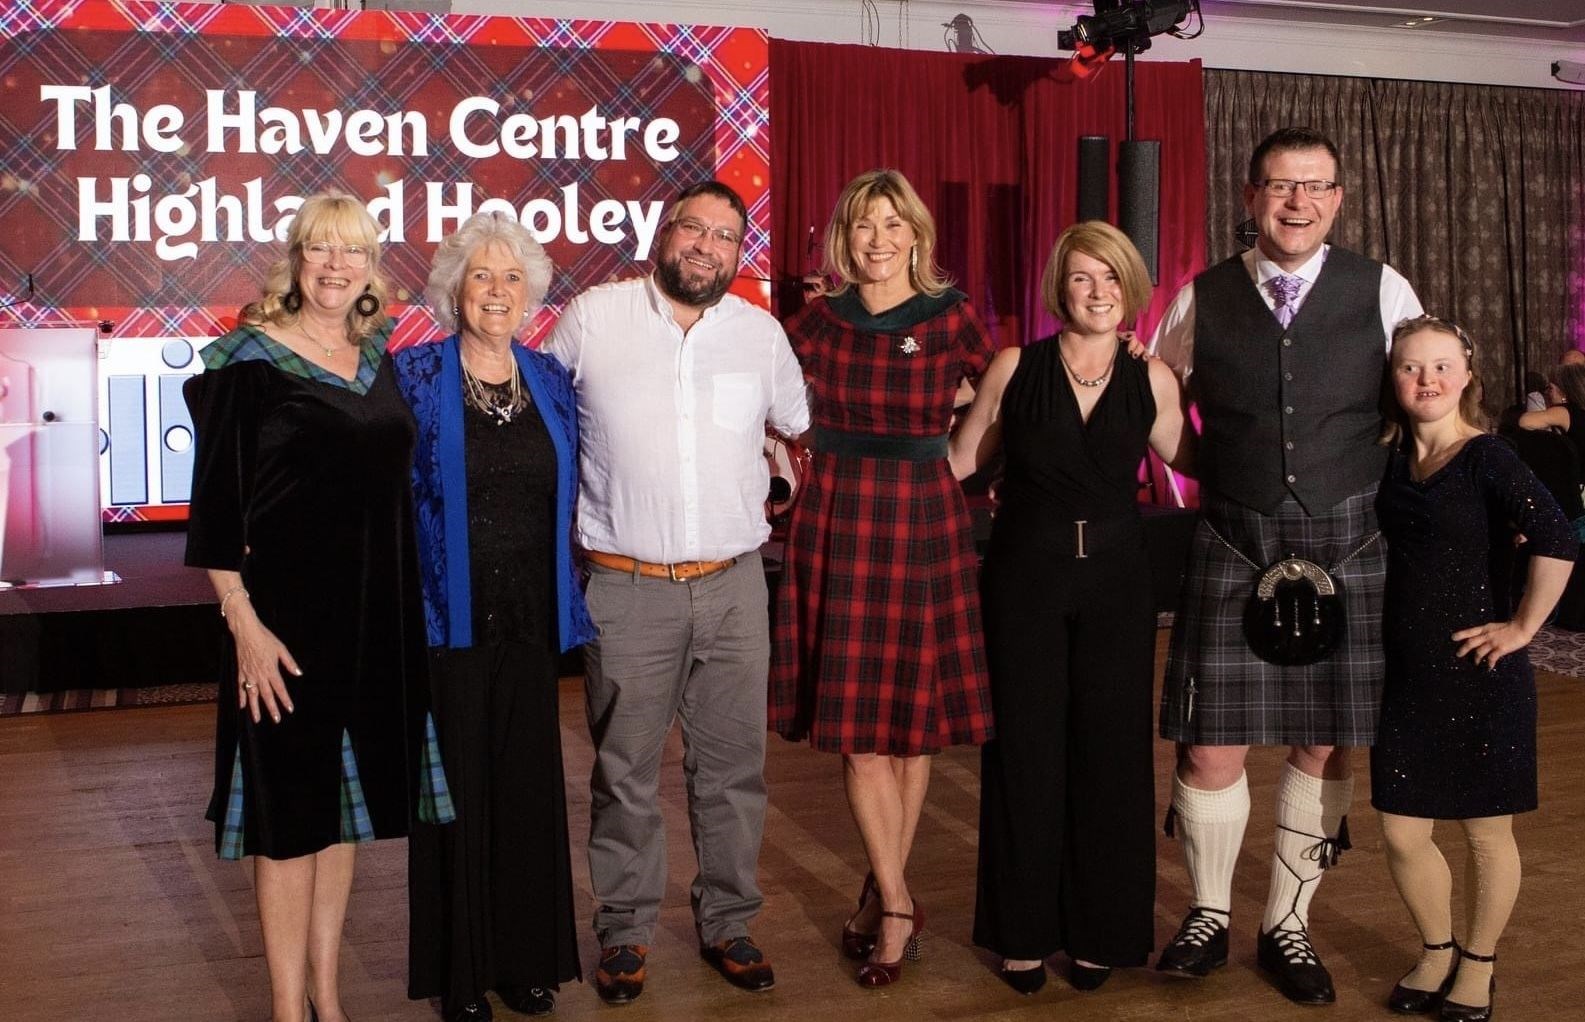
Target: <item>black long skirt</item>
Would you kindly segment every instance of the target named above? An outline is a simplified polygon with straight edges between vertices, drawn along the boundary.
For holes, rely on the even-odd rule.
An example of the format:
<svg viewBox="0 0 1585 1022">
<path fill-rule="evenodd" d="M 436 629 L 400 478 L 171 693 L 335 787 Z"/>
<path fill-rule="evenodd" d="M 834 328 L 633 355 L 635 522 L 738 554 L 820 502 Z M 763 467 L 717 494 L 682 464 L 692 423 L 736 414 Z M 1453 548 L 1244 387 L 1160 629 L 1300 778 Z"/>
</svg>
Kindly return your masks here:
<svg viewBox="0 0 1585 1022">
<path fill-rule="evenodd" d="M 459 1003 L 480 999 L 487 990 L 508 986 L 549 987 L 581 977 L 576 942 L 555 662 L 551 649 L 535 643 L 508 642 L 461 650 L 436 650 L 431 653 L 433 712 L 457 821 L 444 827 L 415 823 L 409 844 L 410 941 L 408 995 L 414 999 L 441 996 Z"/>
</svg>

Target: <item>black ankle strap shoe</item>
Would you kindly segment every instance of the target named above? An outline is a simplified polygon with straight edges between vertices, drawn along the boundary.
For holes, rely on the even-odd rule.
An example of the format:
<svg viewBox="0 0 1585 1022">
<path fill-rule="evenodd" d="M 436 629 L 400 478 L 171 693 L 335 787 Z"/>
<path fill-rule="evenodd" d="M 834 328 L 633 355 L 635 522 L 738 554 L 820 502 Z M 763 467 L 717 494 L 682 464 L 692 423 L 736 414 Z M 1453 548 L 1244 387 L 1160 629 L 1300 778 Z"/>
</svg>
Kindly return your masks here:
<svg viewBox="0 0 1585 1022">
<path fill-rule="evenodd" d="M 1457 973 L 1460 950 L 1455 939 L 1437 944 L 1422 944 L 1423 951 L 1435 951 L 1452 950 L 1454 954 L 1445 977 L 1436 990 L 1426 990 L 1405 986 L 1401 979 L 1393 988 L 1386 1003 L 1389 1009 L 1400 1014 L 1423 1014 L 1437 1011 L 1453 983 Z"/>
<path fill-rule="evenodd" d="M 1495 975 L 1490 978 L 1488 1003 L 1483 1006 L 1471 1006 L 1444 999 L 1438 1017 L 1443 1022 L 1488 1022 L 1493 1017 L 1496 985 Z M 1481 955 L 1459 948 L 1461 958 L 1483 963 L 1495 963 L 1497 955 Z"/>
</svg>

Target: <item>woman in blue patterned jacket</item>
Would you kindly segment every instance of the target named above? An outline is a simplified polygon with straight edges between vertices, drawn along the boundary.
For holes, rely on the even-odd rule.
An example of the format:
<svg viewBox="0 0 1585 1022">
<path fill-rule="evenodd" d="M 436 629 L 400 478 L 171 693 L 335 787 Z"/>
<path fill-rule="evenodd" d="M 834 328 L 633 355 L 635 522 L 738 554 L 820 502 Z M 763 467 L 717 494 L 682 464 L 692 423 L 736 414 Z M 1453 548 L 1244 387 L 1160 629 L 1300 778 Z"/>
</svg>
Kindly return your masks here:
<svg viewBox="0 0 1585 1022">
<path fill-rule="evenodd" d="M 440 997 L 446 1022 L 491 1018 L 486 992 L 495 989 L 507 1006 L 532 1015 L 551 1012 L 558 983 L 581 977 L 576 945 L 557 696 L 557 655 L 593 637 L 569 551 L 576 482 L 578 426 L 571 382 L 558 361 L 515 343 L 518 333 L 541 302 L 550 281 L 552 263 L 524 227 L 501 214 L 479 214 L 439 245 L 425 293 L 440 324 L 457 331 L 442 341 L 404 350 L 393 359 L 400 389 L 418 421 L 412 483 L 430 654 L 433 712 L 457 820 L 444 826 L 415 825 L 410 841 L 410 998 Z"/>
</svg>

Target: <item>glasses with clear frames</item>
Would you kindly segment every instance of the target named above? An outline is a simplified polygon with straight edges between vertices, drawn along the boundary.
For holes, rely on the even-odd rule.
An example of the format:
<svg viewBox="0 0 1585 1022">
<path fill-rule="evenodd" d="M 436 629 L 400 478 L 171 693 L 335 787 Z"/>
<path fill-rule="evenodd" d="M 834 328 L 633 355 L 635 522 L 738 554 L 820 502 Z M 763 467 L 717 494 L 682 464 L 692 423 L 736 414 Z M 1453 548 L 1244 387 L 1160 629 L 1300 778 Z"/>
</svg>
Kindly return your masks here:
<svg viewBox="0 0 1585 1022">
<path fill-rule="evenodd" d="M 303 260 L 309 264 L 321 265 L 330 262 L 333 254 L 339 254 L 343 262 L 350 267 L 362 267 L 368 264 L 370 252 L 368 247 L 361 245 L 342 245 L 325 242 L 311 242 L 303 245 L 301 250 Z"/>
<path fill-rule="evenodd" d="M 686 238 L 693 241 L 707 236 L 713 241 L 732 247 L 739 245 L 742 239 L 737 232 L 725 227 L 712 227 L 691 217 L 675 219 L 670 223 Z"/>
</svg>

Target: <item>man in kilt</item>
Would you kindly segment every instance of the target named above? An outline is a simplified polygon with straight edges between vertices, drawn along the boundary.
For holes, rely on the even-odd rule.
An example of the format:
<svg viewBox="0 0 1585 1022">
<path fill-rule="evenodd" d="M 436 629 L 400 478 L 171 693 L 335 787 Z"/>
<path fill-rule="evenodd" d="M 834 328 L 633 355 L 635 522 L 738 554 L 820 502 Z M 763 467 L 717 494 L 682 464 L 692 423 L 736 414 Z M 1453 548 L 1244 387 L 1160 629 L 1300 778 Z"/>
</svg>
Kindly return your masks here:
<svg viewBox="0 0 1585 1022">
<path fill-rule="evenodd" d="M 1177 934 L 1159 957 L 1159 971 L 1201 977 L 1227 962 L 1232 879 L 1251 805 L 1243 766 L 1250 745 L 1285 745 L 1291 749 L 1278 786 L 1275 848 L 1268 899 L 1258 938 L 1258 961 L 1293 1002 L 1331 1003 L 1333 983 L 1308 938 L 1308 908 L 1323 871 L 1347 844 L 1346 814 L 1352 800 L 1350 750 L 1373 743 L 1384 670 L 1380 623 L 1386 556 L 1378 537 L 1374 501 L 1387 452 L 1377 444 L 1383 359 L 1394 324 L 1422 311 L 1410 284 L 1390 267 L 1325 243 L 1343 199 L 1336 145 L 1314 129 L 1288 126 L 1263 139 L 1252 155 L 1243 199 L 1259 233 L 1256 247 L 1206 270 L 1179 292 L 1157 331 L 1151 347 L 1181 375 L 1202 416 L 1202 436 L 1197 455 L 1202 507 L 1175 621 L 1161 707 L 1160 734 L 1179 744 L 1168 825 L 1181 839 L 1195 899 Z M 1244 614 L 1259 576 L 1269 565 L 1296 556 L 1329 571 L 1341 591 L 1346 622 L 1331 653 L 1303 666 L 1280 666 L 1257 655 L 1246 640 Z"/>
<path fill-rule="evenodd" d="M 770 479 L 763 453 L 766 423 L 786 435 L 800 435 L 810 424 L 803 377 L 783 329 L 770 314 L 727 291 L 738 271 L 747 219 L 743 201 L 729 186 L 709 180 L 686 189 L 669 211 L 650 276 L 596 286 L 570 302 L 545 345 L 572 372 L 579 410 L 581 483 L 576 533 L 587 567 L 586 599 L 599 636 L 585 648 L 587 718 L 595 750 L 588 852 L 600 954 L 594 986 L 606 1003 L 625 1004 L 641 994 L 667 876 L 657 774 L 673 720 L 682 722 L 688 809 L 699 870 L 690 891 L 700 952 L 731 984 L 752 991 L 768 990 L 775 982 L 770 963 L 748 934 L 762 903 L 756 872 L 766 809 L 763 764 L 767 729 L 768 595 L 759 549 L 771 532 L 763 510 Z"/>
</svg>

